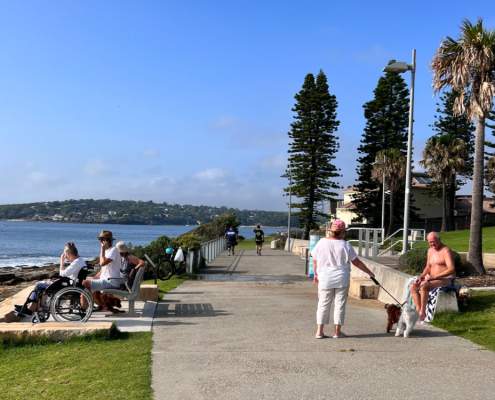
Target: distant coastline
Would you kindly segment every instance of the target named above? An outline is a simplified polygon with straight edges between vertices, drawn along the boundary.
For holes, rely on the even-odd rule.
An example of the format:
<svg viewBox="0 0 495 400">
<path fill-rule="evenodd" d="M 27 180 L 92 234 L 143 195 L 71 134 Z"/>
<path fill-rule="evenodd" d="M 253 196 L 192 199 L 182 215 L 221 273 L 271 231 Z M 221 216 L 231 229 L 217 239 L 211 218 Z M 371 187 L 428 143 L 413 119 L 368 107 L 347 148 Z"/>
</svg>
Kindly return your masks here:
<svg viewBox="0 0 495 400">
<path fill-rule="evenodd" d="M 279 211 L 245 210 L 223 207 L 200 206 L 159 203 L 148 201 L 129 201 L 83 199 L 75 200 L 0 205 L 0 221 L 19 222 L 49 222 L 95 224 L 148 225 L 188 225 L 192 227 L 209 222 L 220 215 L 233 212 L 242 225 L 249 226 L 260 224 L 267 226 L 285 226 L 287 222 L 287 213 Z M 293 224 L 297 224 L 294 217 Z"/>
</svg>

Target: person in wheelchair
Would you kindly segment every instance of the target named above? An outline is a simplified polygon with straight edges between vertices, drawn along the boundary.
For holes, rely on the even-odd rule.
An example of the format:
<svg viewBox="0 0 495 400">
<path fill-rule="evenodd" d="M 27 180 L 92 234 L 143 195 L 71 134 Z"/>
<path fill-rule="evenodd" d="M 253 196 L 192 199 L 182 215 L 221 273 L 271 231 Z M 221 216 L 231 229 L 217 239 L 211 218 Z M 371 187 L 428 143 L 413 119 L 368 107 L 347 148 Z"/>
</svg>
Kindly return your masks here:
<svg viewBox="0 0 495 400">
<path fill-rule="evenodd" d="M 84 260 L 79 256 L 77 246 L 72 242 L 68 242 L 65 246 L 60 258 L 60 263 L 59 278 L 52 280 L 46 280 L 38 282 L 33 290 L 28 297 L 24 305 L 16 305 L 15 308 L 19 317 L 35 314 L 35 318 L 33 318 L 33 322 L 43 322 L 49 317 L 50 301 L 48 298 L 60 290 L 69 287 L 80 286 L 81 282 L 87 275 L 86 264 Z M 75 291 L 71 296 L 78 296 Z"/>
</svg>

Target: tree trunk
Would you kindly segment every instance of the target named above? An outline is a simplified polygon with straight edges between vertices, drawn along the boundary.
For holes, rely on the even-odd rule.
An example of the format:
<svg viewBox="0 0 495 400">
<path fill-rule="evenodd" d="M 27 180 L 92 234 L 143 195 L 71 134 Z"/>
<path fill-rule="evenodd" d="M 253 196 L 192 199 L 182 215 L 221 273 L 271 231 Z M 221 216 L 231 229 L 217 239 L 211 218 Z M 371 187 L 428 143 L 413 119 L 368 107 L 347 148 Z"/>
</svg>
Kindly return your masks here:
<svg viewBox="0 0 495 400">
<path fill-rule="evenodd" d="M 444 178 L 442 182 L 442 217 L 441 232 L 442 232 L 446 231 L 447 225 L 447 205 L 446 184 L 446 179 Z"/>
<path fill-rule="evenodd" d="M 484 166 L 484 155 L 485 117 L 478 119 L 476 128 L 475 141 L 474 167 L 473 174 L 472 203 L 471 213 L 470 232 L 468 260 L 479 274 L 484 274 L 485 270 L 483 265 L 482 254 L 482 229 L 483 207 L 483 198 L 484 184 L 483 180 Z"/>
<path fill-rule="evenodd" d="M 391 190 L 390 192 L 389 199 L 390 202 L 389 206 L 389 222 L 387 235 L 389 235 L 393 233 L 394 215 L 394 194 Z"/>
<path fill-rule="evenodd" d="M 456 186 L 456 173 L 451 175 L 448 190 L 448 214 L 447 229 L 448 231 L 456 229 L 455 224 L 455 208 Z"/>
</svg>

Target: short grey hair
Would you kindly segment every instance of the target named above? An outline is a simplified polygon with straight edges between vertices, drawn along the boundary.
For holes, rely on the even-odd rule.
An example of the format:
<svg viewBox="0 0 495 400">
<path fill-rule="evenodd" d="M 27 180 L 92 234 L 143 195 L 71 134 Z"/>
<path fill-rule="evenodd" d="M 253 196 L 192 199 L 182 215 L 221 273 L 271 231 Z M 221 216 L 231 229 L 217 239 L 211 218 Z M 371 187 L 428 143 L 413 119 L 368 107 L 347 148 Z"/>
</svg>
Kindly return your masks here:
<svg viewBox="0 0 495 400">
<path fill-rule="evenodd" d="M 427 238 L 428 240 L 428 237 L 432 237 L 436 239 L 440 240 L 440 236 L 437 231 L 432 231 L 428 233 Z"/>
</svg>

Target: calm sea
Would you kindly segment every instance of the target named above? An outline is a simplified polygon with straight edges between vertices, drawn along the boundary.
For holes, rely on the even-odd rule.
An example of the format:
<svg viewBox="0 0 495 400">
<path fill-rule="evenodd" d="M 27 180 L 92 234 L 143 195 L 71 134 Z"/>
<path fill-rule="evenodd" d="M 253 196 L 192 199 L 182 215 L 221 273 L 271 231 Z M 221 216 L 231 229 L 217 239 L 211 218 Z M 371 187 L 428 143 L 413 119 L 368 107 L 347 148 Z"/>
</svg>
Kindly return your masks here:
<svg viewBox="0 0 495 400">
<path fill-rule="evenodd" d="M 75 242 L 81 255 L 86 258 L 92 258 L 98 255 L 99 244 L 95 237 L 103 229 L 111 230 L 116 240 L 120 240 L 137 245 L 147 244 L 161 235 L 174 237 L 191 230 L 195 226 L 183 226 L 167 225 L 161 226 L 139 225 L 109 225 L 39 222 L 9 221 L 0 221 L 0 267 L 26 265 L 40 265 L 51 262 L 57 262 L 59 256 L 63 249 L 64 244 L 69 241 Z M 239 227 L 239 234 L 249 239 L 253 237 L 253 227 Z M 265 234 L 270 234 L 284 229 L 275 227 L 263 227 Z"/>
</svg>

